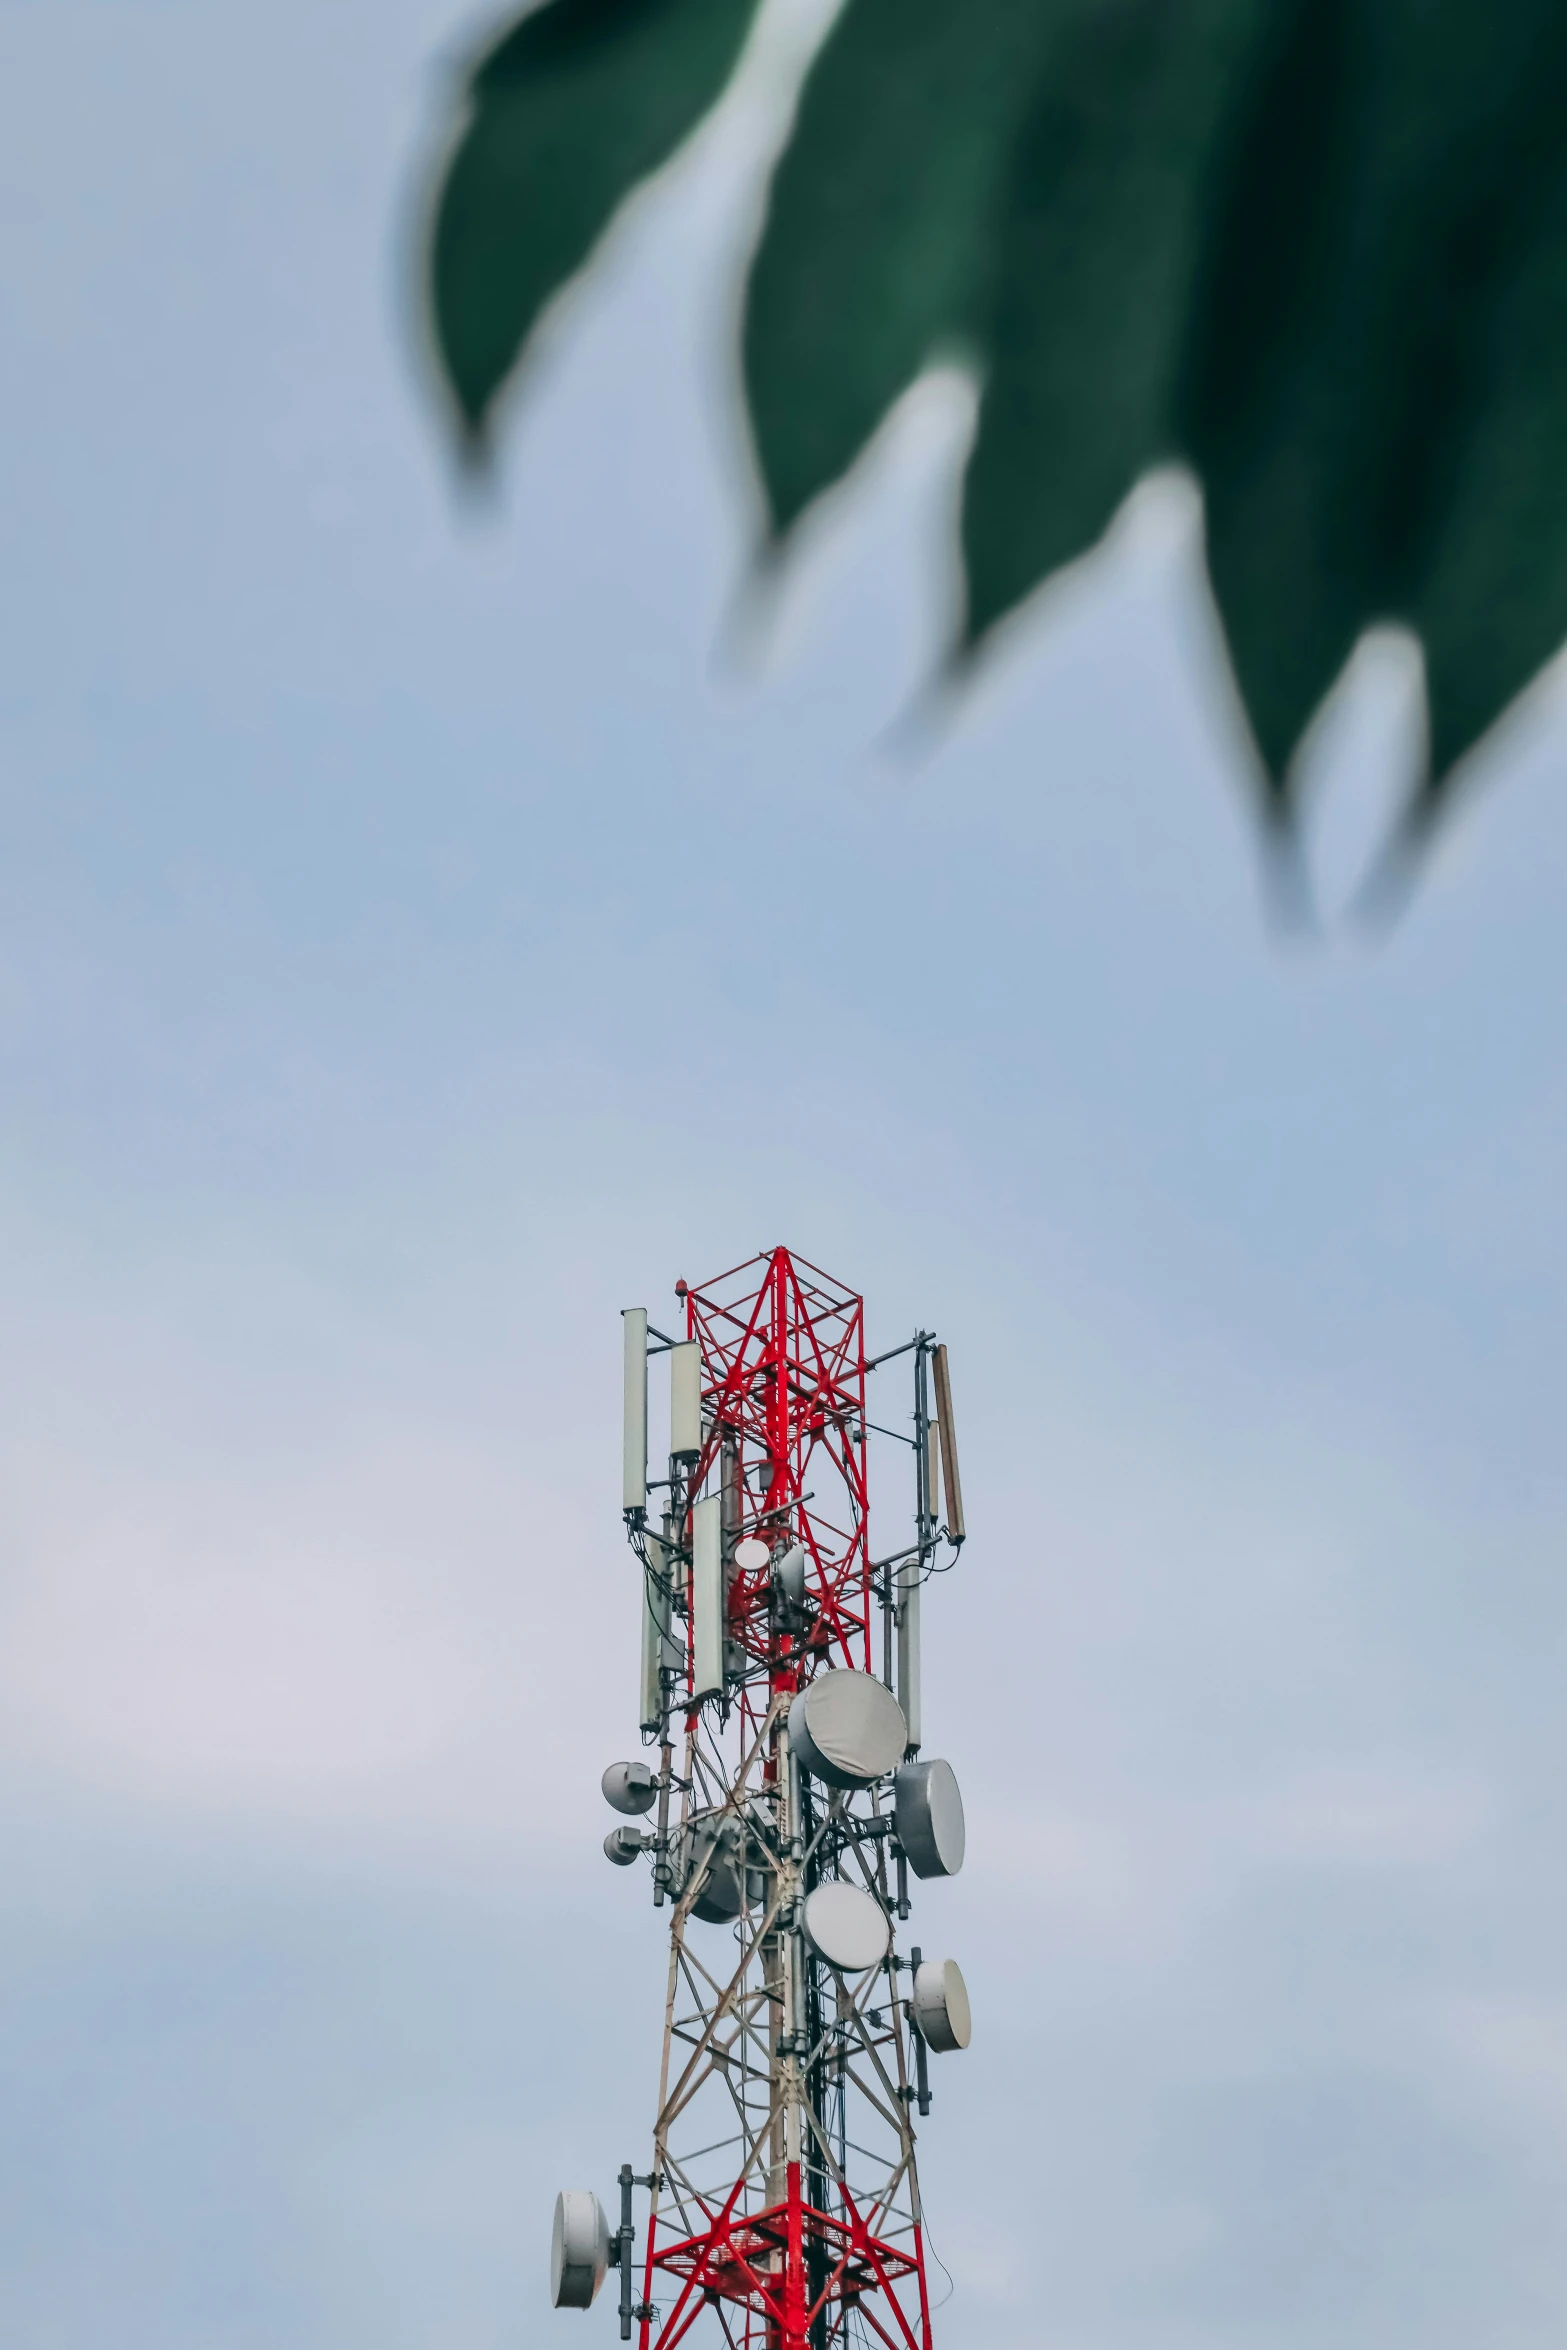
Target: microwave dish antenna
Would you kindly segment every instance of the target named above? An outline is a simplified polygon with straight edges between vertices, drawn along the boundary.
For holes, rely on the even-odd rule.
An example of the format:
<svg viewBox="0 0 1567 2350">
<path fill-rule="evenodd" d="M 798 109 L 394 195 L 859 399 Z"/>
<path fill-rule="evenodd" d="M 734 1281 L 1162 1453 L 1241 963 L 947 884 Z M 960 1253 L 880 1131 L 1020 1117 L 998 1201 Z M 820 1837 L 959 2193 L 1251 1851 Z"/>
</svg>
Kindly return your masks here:
<svg viewBox="0 0 1567 2350">
<path fill-rule="evenodd" d="M 895 1774 L 893 1793 L 895 1831 L 910 1867 L 922 1879 L 956 1875 L 962 1866 L 966 1847 L 965 1817 L 955 1772 L 943 1759 L 907 1763 Z"/>
<path fill-rule="evenodd" d="M 806 1895 L 803 1910 L 804 1933 L 812 1947 L 830 1966 L 845 1973 L 860 1974 L 884 1962 L 892 1941 L 891 1923 L 886 1910 L 870 1891 L 838 1878 L 819 1884 Z"/>
<path fill-rule="evenodd" d="M 794 1697 L 788 1712 L 788 1734 L 801 1767 L 828 1786 L 842 1790 L 861 1790 L 888 1776 L 902 1760 L 909 1743 L 906 1720 L 894 1694 L 870 1672 L 852 1670 L 824 1671 Z"/>
</svg>

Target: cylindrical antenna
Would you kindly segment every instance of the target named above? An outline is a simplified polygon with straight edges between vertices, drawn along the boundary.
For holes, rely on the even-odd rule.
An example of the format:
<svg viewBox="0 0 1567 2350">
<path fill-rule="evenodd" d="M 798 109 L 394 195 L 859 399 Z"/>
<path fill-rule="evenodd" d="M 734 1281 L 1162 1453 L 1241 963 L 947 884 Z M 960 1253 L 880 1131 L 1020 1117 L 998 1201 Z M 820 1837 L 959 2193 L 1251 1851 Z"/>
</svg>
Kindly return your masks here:
<svg viewBox="0 0 1567 2350">
<path fill-rule="evenodd" d="M 628 1513 L 645 1511 L 647 1496 L 647 1309 L 637 1308 L 623 1311 L 624 1377 L 623 1468 L 623 1510 Z"/>
<path fill-rule="evenodd" d="M 678 1461 L 694 1461 L 702 1451 L 701 1395 L 701 1350 L 698 1342 L 693 1340 L 674 1344 L 670 1350 L 671 1382 L 671 1456 Z"/>
<path fill-rule="evenodd" d="M 945 1494 L 947 1533 L 952 1542 L 961 1542 L 965 1537 L 961 1488 L 946 1346 L 938 1343 L 934 1351 L 934 1371 L 937 1399 L 937 1411 L 941 1432 L 940 1452 Z"/>
<path fill-rule="evenodd" d="M 725 1638 L 721 1495 L 715 1494 L 697 1502 L 692 1509 L 692 1550 L 693 1700 L 723 1691 L 724 1685 L 724 1656 Z"/>
</svg>

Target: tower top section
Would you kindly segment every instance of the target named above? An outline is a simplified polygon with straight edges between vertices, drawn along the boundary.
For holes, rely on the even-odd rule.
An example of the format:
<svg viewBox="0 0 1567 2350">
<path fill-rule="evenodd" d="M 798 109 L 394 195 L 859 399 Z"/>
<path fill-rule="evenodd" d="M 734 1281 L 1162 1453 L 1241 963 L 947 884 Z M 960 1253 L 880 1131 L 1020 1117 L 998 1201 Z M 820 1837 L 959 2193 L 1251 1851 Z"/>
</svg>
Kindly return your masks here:
<svg viewBox="0 0 1567 2350">
<path fill-rule="evenodd" d="M 698 1285 L 685 1285 L 686 1342 L 699 1350 L 701 1442 L 687 1489 L 691 1500 L 717 1489 L 730 1568 L 729 1616 L 743 1677 L 766 1667 L 785 1680 L 820 1661 L 871 1670 L 871 1577 L 867 1519 L 864 1300 L 806 1261 L 779 1246 Z M 774 1560 L 781 1544 L 799 1547 L 810 1620 L 781 1642 L 769 1635 Z"/>
</svg>

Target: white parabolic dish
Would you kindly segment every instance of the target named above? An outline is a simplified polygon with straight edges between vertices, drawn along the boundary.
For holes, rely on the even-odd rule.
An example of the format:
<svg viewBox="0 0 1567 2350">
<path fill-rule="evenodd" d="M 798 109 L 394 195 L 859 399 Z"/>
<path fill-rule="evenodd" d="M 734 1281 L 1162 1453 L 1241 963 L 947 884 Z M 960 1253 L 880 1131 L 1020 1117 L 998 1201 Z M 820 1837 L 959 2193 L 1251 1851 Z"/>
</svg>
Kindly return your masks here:
<svg viewBox="0 0 1567 2350">
<path fill-rule="evenodd" d="M 865 1890 L 840 1880 L 818 1885 L 806 1898 L 804 1913 L 805 1934 L 821 1957 L 842 1971 L 858 1973 L 882 1963 L 892 1938 L 890 1923 L 879 1903 Z"/>
<path fill-rule="evenodd" d="M 949 2052 L 969 2047 L 971 2036 L 971 2012 L 964 1979 L 955 1960 L 927 1960 L 916 1969 L 911 2002 L 913 2021 L 932 2052 Z"/>
<path fill-rule="evenodd" d="M 962 1867 L 966 1842 L 963 1807 L 956 1777 L 947 1761 L 936 1759 L 906 1764 L 895 1774 L 894 1801 L 898 1838 L 916 1875 L 923 1879 L 956 1875 Z"/>
<path fill-rule="evenodd" d="M 629 1816 L 638 1816 L 650 1810 L 658 1799 L 658 1781 L 646 1761 L 614 1762 L 602 1774 L 601 1787 L 606 1801 L 616 1810 Z"/>
<path fill-rule="evenodd" d="M 793 1699 L 788 1718 L 789 1739 L 805 1769 L 828 1785 L 848 1790 L 865 1787 L 894 1769 L 903 1757 L 908 1741 L 906 1720 L 895 1696 L 877 1677 L 857 1670 L 841 1669 L 822 1673 Z"/>
<path fill-rule="evenodd" d="M 735 1547 L 734 1560 L 736 1567 L 746 1574 L 757 1574 L 769 1566 L 771 1554 L 768 1544 L 755 1536 L 742 1538 Z"/>
<path fill-rule="evenodd" d="M 588 2309 L 602 2284 L 608 2265 L 608 2222 L 597 2197 L 590 2191 L 566 2191 L 557 2195 L 552 2233 L 550 2283 L 552 2307 Z"/>
</svg>

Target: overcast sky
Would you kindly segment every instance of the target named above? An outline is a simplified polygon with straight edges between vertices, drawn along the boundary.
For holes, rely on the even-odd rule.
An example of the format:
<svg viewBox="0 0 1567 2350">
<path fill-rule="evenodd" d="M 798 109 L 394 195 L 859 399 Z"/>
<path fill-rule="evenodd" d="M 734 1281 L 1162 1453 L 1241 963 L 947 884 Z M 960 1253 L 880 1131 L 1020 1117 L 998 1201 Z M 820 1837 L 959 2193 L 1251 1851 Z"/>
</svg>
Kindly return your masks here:
<svg viewBox="0 0 1567 2350">
<path fill-rule="evenodd" d="M 552 2195 L 647 2158 L 663 1974 L 644 1886 L 604 1867 L 598 1770 L 634 1742 L 635 1601 L 617 1515 L 619 1312 L 783 1239 L 864 1292 L 878 1343 L 933 1324 L 952 1347 L 972 1541 L 927 1612 L 929 1736 L 966 1788 L 969 1867 L 920 1896 L 920 1940 L 960 1958 L 975 2000 L 973 2049 L 940 2061 L 922 2158 L 949 2350 L 1556 2350 L 1567 2318 L 1567 1821 L 1563 1019 L 1567 708 L 1549 687 L 1510 733 L 1393 936 L 1284 940 L 1270 921 L 1182 483 L 1145 487 L 1100 555 L 1026 618 L 965 706 L 925 733 L 906 725 L 939 641 L 960 387 L 927 386 L 808 545 L 765 643 L 734 626 L 753 516 L 725 349 L 769 75 L 622 226 L 595 287 L 560 317 L 486 507 L 454 482 L 409 308 L 419 184 L 474 17 L 450 0 L 11 1 L 0 10 L 0 1284 L 0 1868 L 0 2336 L 17 2350 L 477 2350 L 614 2337 L 613 2313 L 552 2318 L 543 2281 Z M 1328 908 L 1343 904 L 1396 780 L 1405 667 L 1396 647 L 1363 664 L 1320 742 L 1313 847 Z"/>
</svg>

